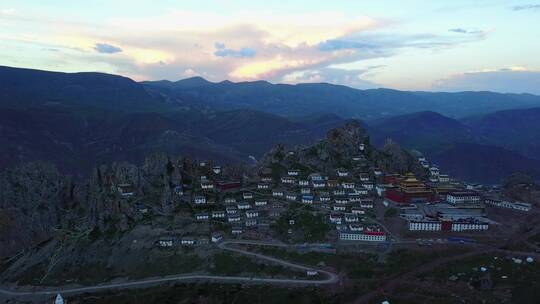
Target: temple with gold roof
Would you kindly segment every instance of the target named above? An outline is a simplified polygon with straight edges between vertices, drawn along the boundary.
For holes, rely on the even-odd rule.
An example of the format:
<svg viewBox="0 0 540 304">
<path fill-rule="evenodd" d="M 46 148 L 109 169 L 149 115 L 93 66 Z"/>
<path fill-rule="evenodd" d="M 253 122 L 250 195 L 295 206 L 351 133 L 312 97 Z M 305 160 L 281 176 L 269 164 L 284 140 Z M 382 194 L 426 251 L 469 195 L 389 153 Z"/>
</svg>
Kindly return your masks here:
<svg viewBox="0 0 540 304">
<path fill-rule="evenodd" d="M 407 204 L 417 202 L 429 202 L 435 200 L 435 196 L 432 190 L 426 186 L 423 182 L 418 180 L 413 173 L 409 173 L 404 176 L 396 179 L 395 180 L 394 186 L 386 190 L 385 194 L 385 198 L 397 203 L 403 204 Z"/>
</svg>

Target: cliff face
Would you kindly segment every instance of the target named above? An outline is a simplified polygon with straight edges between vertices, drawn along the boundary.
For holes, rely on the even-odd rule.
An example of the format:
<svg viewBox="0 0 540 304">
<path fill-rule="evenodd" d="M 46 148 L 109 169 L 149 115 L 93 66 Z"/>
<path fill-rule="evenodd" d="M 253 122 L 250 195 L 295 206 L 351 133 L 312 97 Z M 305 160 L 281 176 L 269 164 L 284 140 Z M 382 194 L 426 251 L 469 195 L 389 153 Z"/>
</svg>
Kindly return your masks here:
<svg viewBox="0 0 540 304">
<path fill-rule="evenodd" d="M 45 240 L 51 237 L 53 229 L 68 219 L 64 216 L 69 210 L 75 208 L 78 204 L 72 182 L 69 178 L 61 176 L 53 166 L 40 163 L 31 163 L 12 169 L 6 170 L 0 173 L 0 256 L 10 255 L 22 249 Z"/>
<path fill-rule="evenodd" d="M 166 213 L 172 211 L 175 201 L 173 193 L 174 186 L 181 183 L 180 165 L 182 160 L 173 161 L 163 154 L 156 154 L 147 158 L 141 167 L 126 163 L 116 163 L 96 168 L 87 180 L 74 181 L 71 177 L 61 175 L 54 166 L 42 163 L 30 163 L 2 171 L 0 175 L 0 257 L 13 255 L 21 250 L 30 248 L 57 235 L 76 232 L 87 232 L 95 227 L 104 230 L 113 228 L 116 232 L 128 229 L 130 221 L 140 215 L 133 211 L 134 200 L 121 197 L 117 189 L 118 184 L 129 184 L 133 190 L 149 204 Z"/>
<path fill-rule="evenodd" d="M 385 144 L 382 149 L 375 152 L 374 157 L 377 166 L 386 172 L 404 174 L 410 172 L 414 173 L 418 177 L 426 177 L 427 173 L 426 169 L 419 164 L 416 158 L 402 148 L 394 141 L 388 140 Z"/>
</svg>

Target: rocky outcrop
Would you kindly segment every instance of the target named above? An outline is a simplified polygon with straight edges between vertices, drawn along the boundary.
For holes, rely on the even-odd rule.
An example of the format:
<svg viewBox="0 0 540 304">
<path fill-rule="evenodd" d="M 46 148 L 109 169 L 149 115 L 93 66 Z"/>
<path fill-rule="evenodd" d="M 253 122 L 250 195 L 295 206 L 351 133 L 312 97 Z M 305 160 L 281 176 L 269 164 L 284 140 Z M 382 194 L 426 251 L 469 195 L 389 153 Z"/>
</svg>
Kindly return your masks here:
<svg viewBox="0 0 540 304">
<path fill-rule="evenodd" d="M 342 127 L 333 129 L 328 132 L 327 137 L 327 141 L 330 148 L 337 152 L 347 155 L 352 155 L 358 153 L 359 145 L 365 142 L 366 137 L 366 133 L 358 121 L 354 120 L 348 122 Z"/>
<path fill-rule="evenodd" d="M 60 174 L 53 165 L 42 163 L 30 163 L 6 170 L 0 173 L 0 257 L 9 256 L 67 231 L 88 231 L 96 227 L 103 231 L 110 229 L 117 231 L 124 231 L 129 228 L 129 222 L 138 216 L 133 207 L 134 202 L 141 199 L 165 213 L 169 213 L 173 210 L 177 197 L 173 192 L 175 186 L 181 183 L 181 175 L 182 159 L 172 160 L 165 154 L 156 154 L 148 157 L 140 167 L 127 163 L 115 163 L 95 168 L 88 179 L 75 181 L 71 177 Z M 130 185 L 138 199 L 121 196 L 118 191 L 118 185 Z"/>
<path fill-rule="evenodd" d="M 403 174 L 411 172 L 415 174 L 418 177 L 425 177 L 427 173 L 425 169 L 418 163 L 417 159 L 408 152 L 403 149 L 395 142 L 388 139 L 383 148 L 375 153 L 374 159 L 378 167 L 382 169 L 386 172 Z"/>
<path fill-rule="evenodd" d="M 68 212 L 77 208 L 79 204 L 77 190 L 70 178 L 60 175 L 54 166 L 41 163 L 29 163 L 16 168 L 6 170 L 0 173 L 0 257 L 13 254 L 24 248 L 28 247 L 52 237 L 54 228 L 60 225 L 68 225 L 72 218 Z"/>
<path fill-rule="evenodd" d="M 269 168 L 275 168 L 278 164 L 284 168 L 289 168 L 303 166 L 310 168 L 310 170 L 328 174 L 333 174 L 337 168 L 356 168 L 360 164 L 352 162 L 352 158 L 361 154 L 365 159 L 360 170 L 366 170 L 370 167 L 379 167 L 389 173 L 403 173 L 412 172 L 421 177 L 425 176 L 426 172 L 412 155 L 394 142 L 388 142 L 383 149 L 378 150 L 373 147 L 367 134 L 358 121 L 352 120 L 341 127 L 330 130 L 327 135 L 326 139 L 310 147 L 305 147 L 299 146 L 292 150 L 287 150 L 285 146 L 281 145 L 275 146 L 260 162 L 259 171 Z"/>
</svg>

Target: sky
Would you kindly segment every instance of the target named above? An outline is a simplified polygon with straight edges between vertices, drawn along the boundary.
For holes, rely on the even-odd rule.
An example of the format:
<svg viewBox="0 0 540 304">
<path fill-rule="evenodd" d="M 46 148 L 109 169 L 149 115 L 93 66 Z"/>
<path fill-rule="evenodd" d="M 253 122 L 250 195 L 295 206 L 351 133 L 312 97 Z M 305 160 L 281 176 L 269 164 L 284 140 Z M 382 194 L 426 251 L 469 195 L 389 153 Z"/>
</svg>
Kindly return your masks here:
<svg viewBox="0 0 540 304">
<path fill-rule="evenodd" d="M 96 71 L 123 75 L 138 81 L 167 79 L 173 81 L 198 75 L 212 81 L 242 81 L 265 80 L 276 83 L 328 82 L 362 89 L 383 87 L 403 90 L 462 91 L 466 90 L 540 94 L 540 1 L 480 0 L 425 1 L 415 0 L 385 1 L 358 0 L 310 1 L 205 0 L 191 1 L 88 0 L 84 1 L 60 0 L 0 0 L 0 65 L 68 72 Z"/>
</svg>

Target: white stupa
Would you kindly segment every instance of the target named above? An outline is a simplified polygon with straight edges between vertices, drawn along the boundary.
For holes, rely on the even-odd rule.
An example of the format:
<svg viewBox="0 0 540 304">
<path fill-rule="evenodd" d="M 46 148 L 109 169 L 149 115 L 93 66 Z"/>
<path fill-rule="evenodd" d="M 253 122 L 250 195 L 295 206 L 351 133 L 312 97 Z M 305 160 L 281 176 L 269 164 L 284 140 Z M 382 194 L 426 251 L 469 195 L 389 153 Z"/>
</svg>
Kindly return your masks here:
<svg viewBox="0 0 540 304">
<path fill-rule="evenodd" d="M 65 304 L 63 297 L 59 294 L 58 293 L 55 300 L 55 304 Z"/>
</svg>

